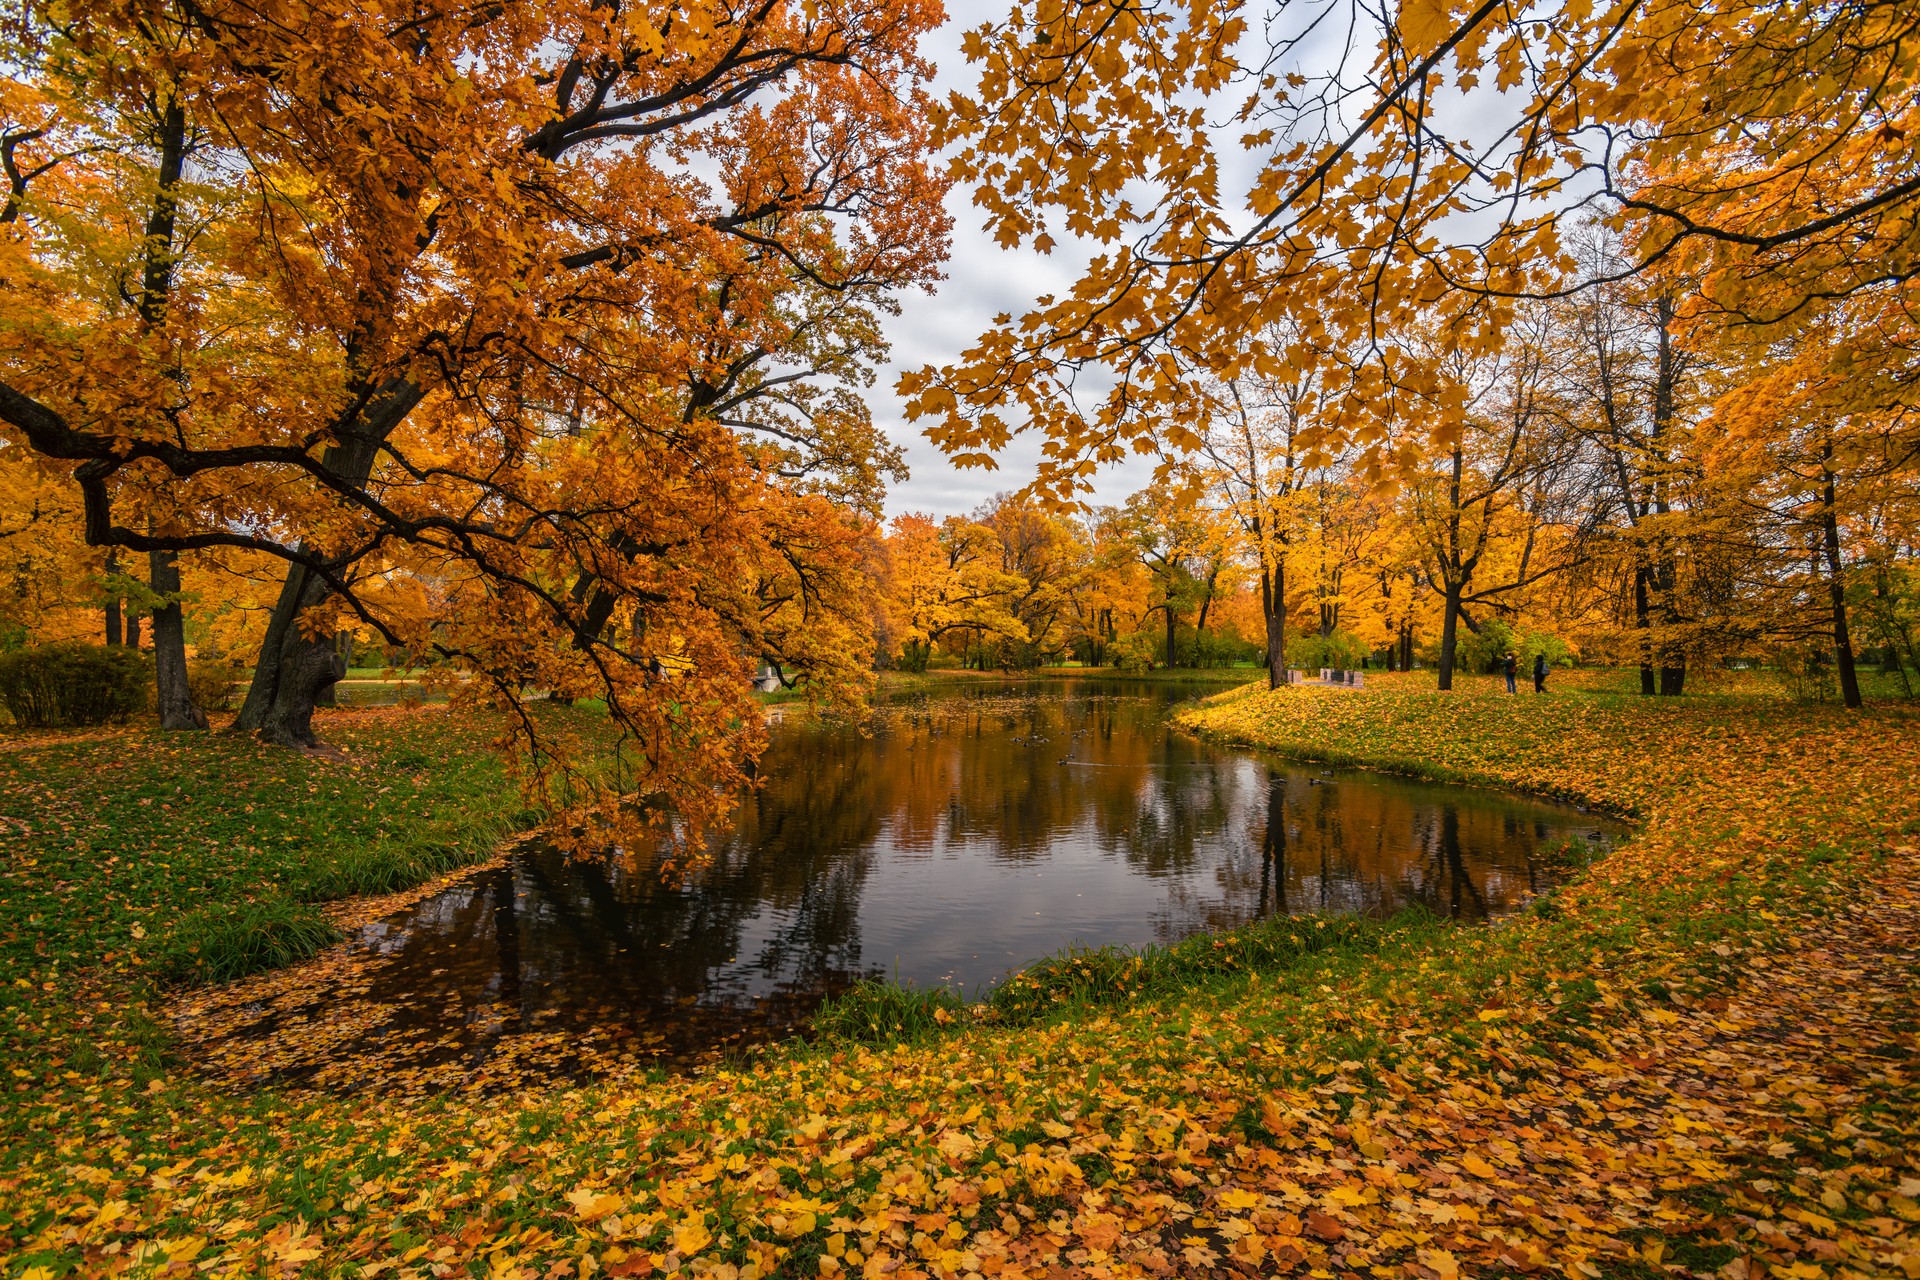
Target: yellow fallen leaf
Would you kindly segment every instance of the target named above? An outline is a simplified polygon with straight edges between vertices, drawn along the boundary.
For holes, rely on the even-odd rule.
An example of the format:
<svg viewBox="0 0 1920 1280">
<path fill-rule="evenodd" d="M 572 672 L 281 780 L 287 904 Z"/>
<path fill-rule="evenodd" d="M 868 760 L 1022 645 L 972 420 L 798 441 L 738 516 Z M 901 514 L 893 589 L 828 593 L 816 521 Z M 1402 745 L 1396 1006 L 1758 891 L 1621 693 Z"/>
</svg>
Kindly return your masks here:
<svg viewBox="0 0 1920 1280">
<path fill-rule="evenodd" d="M 1241 1187 L 1234 1187 L 1222 1193 L 1219 1201 L 1228 1208 L 1237 1211 L 1249 1210 L 1261 1205 L 1266 1201 L 1264 1196 Z"/>
<path fill-rule="evenodd" d="M 567 1194 L 566 1199 L 582 1222 L 594 1222 L 616 1213 L 623 1207 L 624 1202 L 621 1196 L 595 1192 L 586 1188 L 578 1188 Z"/>
<path fill-rule="evenodd" d="M 1474 1155 L 1469 1153 L 1462 1158 L 1461 1165 L 1465 1170 L 1476 1178 L 1487 1179 L 1497 1176 L 1497 1170 L 1491 1165 Z"/>
<path fill-rule="evenodd" d="M 699 1217 L 693 1217 L 685 1220 L 674 1228 L 675 1247 L 684 1255 L 695 1255 L 712 1242 L 713 1237 Z"/>
</svg>

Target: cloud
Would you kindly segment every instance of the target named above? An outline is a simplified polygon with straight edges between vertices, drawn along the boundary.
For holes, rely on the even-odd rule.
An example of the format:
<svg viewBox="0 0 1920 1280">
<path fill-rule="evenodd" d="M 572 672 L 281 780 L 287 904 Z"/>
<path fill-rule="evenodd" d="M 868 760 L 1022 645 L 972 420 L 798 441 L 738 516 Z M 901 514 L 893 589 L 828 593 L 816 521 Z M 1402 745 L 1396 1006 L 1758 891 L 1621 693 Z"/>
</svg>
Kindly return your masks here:
<svg viewBox="0 0 1920 1280">
<path fill-rule="evenodd" d="M 1019 488 L 1031 480 L 1042 452 L 1040 439 L 1021 435 L 999 455 L 996 470 L 956 468 L 909 420 L 893 385 L 903 371 L 954 361 L 990 327 L 996 314 L 1021 315 L 1042 295 L 1067 292 L 1081 272 L 1087 252 L 1069 244 L 1050 255 L 998 246 L 984 230 L 982 213 L 972 203 L 972 189 L 956 185 L 946 204 L 954 220 L 953 246 L 945 280 L 930 294 L 916 292 L 901 299 L 901 313 L 887 325 L 893 353 L 869 394 L 875 422 L 906 452 L 912 478 L 893 487 L 886 504 L 889 515 L 922 511 L 941 516 L 968 512 L 999 492 Z M 938 68 L 930 89 L 938 98 L 970 84 L 970 74 L 960 50 L 960 36 L 968 19 L 954 19 L 927 37 L 922 49 Z M 1132 459 L 1097 475 L 1091 502 L 1118 503 L 1151 480 L 1152 460 Z"/>
</svg>

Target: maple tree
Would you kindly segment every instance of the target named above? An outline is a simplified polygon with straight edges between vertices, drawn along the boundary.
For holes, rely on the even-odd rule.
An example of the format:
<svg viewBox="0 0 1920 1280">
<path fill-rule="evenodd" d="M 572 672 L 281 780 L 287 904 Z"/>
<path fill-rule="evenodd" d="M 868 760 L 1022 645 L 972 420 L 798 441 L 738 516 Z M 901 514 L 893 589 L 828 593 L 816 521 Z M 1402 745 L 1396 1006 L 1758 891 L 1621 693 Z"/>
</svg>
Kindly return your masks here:
<svg viewBox="0 0 1920 1280">
<path fill-rule="evenodd" d="M 1605 292 L 1651 318 L 1649 342 L 1588 329 L 1588 355 L 1646 387 L 1605 386 L 1617 419 L 1592 435 L 1626 471 L 1615 511 L 1590 502 L 1596 521 L 1619 519 L 1631 610 L 1653 691 L 1680 692 L 1688 654 L 1742 630 L 1715 598 L 1726 575 L 1703 511 L 1674 505 L 1682 471 L 1698 462 L 1676 437 L 1699 417 L 1690 364 L 1724 326 L 1789 326 L 1840 298 L 1909 298 L 1920 187 L 1904 143 L 1914 130 L 1914 14 L 1892 2 L 1854 6 L 1838 17 L 1817 6 L 1569 4 L 1537 9 L 1411 0 L 1379 13 L 1351 4 L 1264 11 L 1242 3 L 1150 0 L 1121 6 L 1015 3 L 965 37 L 977 87 L 944 105 L 939 130 L 999 242 L 1047 249 L 1072 236 L 1091 256 L 1070 288 L 997 325 L 954 362 L 910 372 L 901 383 L 928 432 L 963 462 L 982 461 L 1022 431 L 1046 438 L 1034 492 L 1069 502 L 1100 466 L 1139 451 L 1179 457 L 1207 443 L 1221 385 L 1317 383 L 1319 393 L 1298 445 L 1301 460 L 1342 455 L 1386 493 L 1421 473 L 1422 458 L 1451 450 L 1471 387 L 1447 362 L 1497 359 L 1540 302 Z M 1604 264 L 1583 253 L 1597 228 L 1610 238 Z M 1468 552 L 1459 561 L 1434 591 L 1456 594 Z"/>
<path fill-rule="evenodd" d="M 1359 412 L 1368 401 L 1425 383 L 1399 338 L 1439 303 L 1452 341 L 1479 345 L 1498 339 L 1516 293 L 1557 290 L 1565 232 L 1590 208 L 1638 229 L 1627 271 L 1687 254 L 1719 261 L 1723 306 L 1781 279 L 1797 297 L 1910 274 L 1920 183 L 1896 153 L 1915 122 L 1908 84 L 1914 14 L 1895 2 L 1859 5 L 1837 20 L 1814 4 L 1758 7 L 1736 0 L 1680 12 L 1634 5 L 1566 4 L 1550 15 L 1495 0 L 1473 5 L 1411 0 L 1378 17 L 1359 6 L 1335 6 L 1352 38 L 1318 62 L 1321 7 L 1267 14 L 1243 3 L 1152 0 L 1123 6 L 1019 3 L 966 36 L 978 89 L 947 104 L 940 124 L 1000 241 L 1049 248 L 1059 235 L 1082 236 L 1099 250 L 1073 289 L 988 334 L 956 364 L 919 371 L 904 382 L 934 435 L 965 457 L 998 447 L 1016 430 L 1042 431 L 1051 442 L 1039 484 L 1061 496 L 1137 441 L 1189 445 L 1192 371 L 1273 376 L 1359 350 L 1369 358 L 1346 399 L 1372 445 L 1384 442 Z M 1077 371 L 1105 367 L 1112 389 L 1085 411 L 1075 399 Z M 1483 80 L 1501 90 L 1496 115 L 1462 120 Z M 1802 192 L 1833 179 L 1831 207 L 1808 207 Z M 1306 341 L 1265 337 L 1284 315 Z M 1226 174 L 1251 169 L 1244 186 L 1226 188 Z"/>
</svg>

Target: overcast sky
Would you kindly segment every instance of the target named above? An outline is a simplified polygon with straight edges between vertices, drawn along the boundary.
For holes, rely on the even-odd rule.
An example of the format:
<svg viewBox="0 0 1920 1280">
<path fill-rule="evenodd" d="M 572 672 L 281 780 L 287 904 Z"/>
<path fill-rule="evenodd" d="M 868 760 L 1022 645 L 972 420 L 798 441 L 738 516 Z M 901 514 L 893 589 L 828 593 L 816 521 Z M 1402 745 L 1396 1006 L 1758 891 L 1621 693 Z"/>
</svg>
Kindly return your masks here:
<svg viewBox="0 0 1920 1280">
<path fill-rule="evenodd" d="M 1039 438 L 1021 436 L 1001 454 L 997 470 L 957 469 L 907 419 L 894 385 L 901 371 L 956 360 L 1002 311 L 1018 316 L 1043 294 L 1066 292 L 1078 274 L 1079 256 L 1067 249 L 1048 256 L 1025 250 L 1003 250 L 982 230 L 982 212 L 972 204 L 972 189 L 956 185 L 946 203 L 954 221 L 952 251 L 946 278 L 933 295 L 915 293 L 902 297 L 902 313 L 888 324 L 893 359 L 881 372 L 869 396 L 874 419 L 907 454 L 912 474 L 908 481 L 893 487 L 887 501 L 888 515 L 926 511 L 938 516 L 965 513 L 999 492 L 1019 488 L 1030 481 L 1041 451 Z M 950 89 L 969 87 L 971 73 L 960 52 L 960 32 L 982 20 L 979 12 L 957 3 L 947 25 L 927 38 L 921 47 L 938 68 L 931 90 L 942 99 Z M 1091 502 L 1116 503 L 1151 480 L 1152 459 L 1136 459 L 1099 475 Z"/>
</svg>

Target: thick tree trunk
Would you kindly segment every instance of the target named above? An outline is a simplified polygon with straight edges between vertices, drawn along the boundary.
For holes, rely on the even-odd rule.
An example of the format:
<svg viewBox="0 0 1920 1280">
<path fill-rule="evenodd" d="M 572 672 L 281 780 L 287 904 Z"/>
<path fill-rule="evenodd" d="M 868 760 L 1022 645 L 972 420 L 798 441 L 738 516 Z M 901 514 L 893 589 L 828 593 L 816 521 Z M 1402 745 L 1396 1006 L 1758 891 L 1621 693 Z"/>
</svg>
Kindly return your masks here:
<svg viewBox="0 0 1920 1280">
<path fill-rule="evenodd" d="M 167 730 L 205 730 L 208 726 L 207 717 L 194 705 L 188 679 L 184 640 L 184 615 L 178 596 L 181 584 L 175 552 L 159 551 L 150 554 L 150 580 L 153 591 L 164 601 L 152 614 L 158 718 L 161 728 Z"/>
<path fill-rule="evenodd" d="M 1651 613 L 1645 566 L 1636 565 L 1634 575 L 1635 625 L 1640 634 L 1640 691 L 1643 696 L 1654 696 L 1657 692 L 1651 632 Z"/>
<path fill-rule="evenodd" d="M 1284 650 L 1285 613 L 1284 604 L 1284 571 L 1280 569 L 1263 569 L 1261 579 L 1262 607 L 1266 636 L 1266 660 L 1270 689 L 1278 689 L 1286 685 L 1286 664 Z"/>
<path fill-rule="evenodd" d="M 1859 709 L 1863 704 L 1849 632 L 1842 550 L 1835 509 L 1836 489 L 1834 474 L 1822 462 L 1825 479 L 1822 519 L 1823 543 L 1832 612 L 1832 627 L 1835 655 L 1845 706 Z"/>
<path fill-rule="evenodd" d="M 1166 666 L 1170 669 L 1177 665 L 1176 656 L 1176 616 L 1174 608 L 1170 602 L 1165 608 L 1166 618 Z"/>
<path fill-rule="evenodd" d="M 1438 675 L 1438 688 L 1442 691 L 1451 691 L 1454 672 L 1459 620 L 1461 616 L 1461 589 L 1456 586 L 1450 586 L 1446 589 Z"/>
<path fill-rule="evenodd" d="M 346 674 L 332 636 L 310 641 L 299 632 L 298 615 L 328 598 L 327 582 L 300 564 L 290 564 L 257 660 L 253 680 L 233 729 L 256 732 L 264 741 L 307 748 L 318 745 L 310 727 L 317 699 Z M 347 443 L 329 448 L 323 456 L 324 463 L 349 484 L 364 485 L 369 479 L 381 442 L 423 396 L 419 390 L 408 383 L 380 398 L 361 418 L 358 431 Z"/>
<path fill-rule="evenodd" d="M 234 727 L 238 731 L 253 731 L 265 742 L 308 749 L 319 744 L 310 724 L 320 696 L 346 674 L 332 636 L 312 640 L 300 632 L 298 614 L 323 602 L 329 593 L 325 582 L 298 565 L 290 571 L 270 621 L 252 684 Z"/>
</svg>

